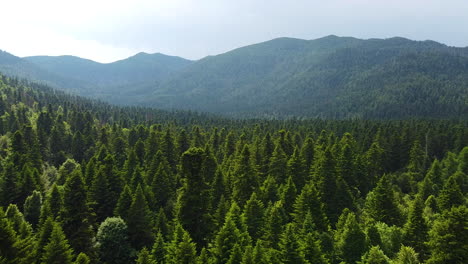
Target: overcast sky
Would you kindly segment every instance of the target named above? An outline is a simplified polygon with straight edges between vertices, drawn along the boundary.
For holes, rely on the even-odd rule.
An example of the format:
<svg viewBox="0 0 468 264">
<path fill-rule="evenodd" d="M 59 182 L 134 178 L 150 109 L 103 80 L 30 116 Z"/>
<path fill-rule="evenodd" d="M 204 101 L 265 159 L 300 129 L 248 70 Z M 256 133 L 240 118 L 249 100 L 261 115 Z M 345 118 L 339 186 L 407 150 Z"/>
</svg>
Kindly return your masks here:
<svg viewBox="0 0 468 264">
<path fill-rule="evenodd" d="M 43 55 L 74 55 L 102 62 L 109 62 L 125 58 L 141 51 L 152 53 L 159 52 L 194 59 L 225 52 L 238 47 L 280 37 L 293 37 L 305 39 L 313 39 L 332 34 L 340 36 L 352 36 L 360 38 L 383 38 L 399 36 L 417 40 L 431 39 L 452 46 L 468 46 L 468 0 L 462 0 L 200 0 L 85 0 L 75 1 L 53 0 L 11 0 L 0 3 L 0 49 L 18 56 Z"/>
</svg>

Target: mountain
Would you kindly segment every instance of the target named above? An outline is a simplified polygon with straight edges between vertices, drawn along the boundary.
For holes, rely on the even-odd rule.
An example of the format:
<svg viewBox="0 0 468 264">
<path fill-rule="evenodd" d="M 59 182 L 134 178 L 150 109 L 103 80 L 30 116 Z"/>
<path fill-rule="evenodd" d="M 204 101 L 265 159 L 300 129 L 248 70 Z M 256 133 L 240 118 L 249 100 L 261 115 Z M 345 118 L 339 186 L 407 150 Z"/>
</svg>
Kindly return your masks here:
<svg viewBox="0 0 468 264">
<path fill-rule="evenodd" d="M 150 93 L 152 88 L 170 75 L 191 63 L 191 61 L 178 57 L 165 55 L 158 53 L 154 54 L 140 53 L 126 59 L 110 63 L 101 63 L 73 56 L 36 56 L 20 58 L 3 51 L 0 54 L 0 72 L 11 76 L 15 76 L 41 82 L 56 88 L 60 88 L 81 95 L 96 98 L 104 99 L 116 103 L 127 103 L 132 97 Z M 124 102 L 121 98 L 125 98 Z"/>
<path fill-rule="evenodd" d="M 121 61 L 104 64 L 71 56 L 50 57 L 46 56 L 0 58 L 0 70 L 8 74 L 44 81 L 49 85 L 74 91 L 78 94 L 102 99 L 113 103 L 148 106 L 166 109 L 182 109 L 216 113 L 238 117 L 289 117 L 398 119 L 405 118 L 455 118 L 464 117 L 468 111 L 468 48 L 454 48 L 432 41 L 413 41 L 405 38 L 373 39 L 365 40 L 348 37 L 331 36 L 313 40 L 280 38 L 236 49 L 220 55 L 206 57 L 195 62 L 158 53 L 154 54 L 141 53 Z"/>
<path fill-rule="evenodd" d="M 259 116 L 299 116 L 329 118 L 357 118 L 458 117 L 468 112 L 468 49 L 453 48 L 431 41 L 419 42 L 401 38 L 363 40 L 329 36 L 324 38 L 308 41 L 297 39 L 283 38 L 241 48 L 221 55 L 205 58 L 190 65 L 155 89 L 152 97 L 147 97 L 144 103 L 158 107 L 191 109 L 240 116 L 252 115 Z"/>
<path fill-rule="evenodd" d="M 36 56 L 23 58 L 49 72 L 55 73 L 68 79 L 75 79 L 81 81 L 79 94 L 83 95 L 94 96 L 101 98 L 105 98 L 116 103 L 128 103 L 128 97 L 137 96 L 143 93 L 147 95 L 155 85 L 169 76 L 192 62 L 179 57 L 165 55 L 158 53 L 153 54 L 139 53 L 129 58 L 111 63 L 100 63 L 72 56 Z M 125 102 L 120 100 L 125 97 Z"/>
</svg>

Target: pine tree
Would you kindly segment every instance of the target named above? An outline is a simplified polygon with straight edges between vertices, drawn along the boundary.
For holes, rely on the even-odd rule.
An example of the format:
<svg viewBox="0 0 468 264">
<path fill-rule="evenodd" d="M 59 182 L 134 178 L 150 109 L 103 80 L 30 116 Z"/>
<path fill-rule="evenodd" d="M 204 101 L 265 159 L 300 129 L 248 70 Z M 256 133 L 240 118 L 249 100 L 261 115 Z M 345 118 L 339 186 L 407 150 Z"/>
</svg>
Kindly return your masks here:
<svg viewBox="0 0 468 264">
<path fill-rule="evenodd" d="M 360 263 L 365 264 L 390 264 L 390 260 L 379 247 L 380 246 L 375 246 L 370 248 L 370 249 L 366 254 L 362 256 L 362 259 Z"/>
<path fill-rule="evenodd" d="M 242 261 L 242 250 L 240 245 L 236 243 L 232 251 L 228 261 L 227 264 L 234 264 L 241 263 Z"/>
<path fill-rule="evenodd" d="M 42 197 L 41 193 L 37 191 L 33 191 L 33 194 L 26 199 L 24 206 L 24 216 L 27 221 L 31 224 L 33 228 L 36 228 L 39 222 L 39 220 L 41 212 L 42 201 Z"/>
<path fill-rule="evenodd" d="M 281 258 L 282 263 L 289 264 L 294 264 L 307 263 L 301 250 L 302 249 L 298 240 L 297 233 L 294 229 L 293 224 L 290 223 L 285 226 L 284 232 L 281 235 L 279 243 L 279 247 Z"/>
<path fill-rule="evenodd" d="M 245 145 L 242 150 L 241 155 L 237 158 L 237 162 L 234 167 L 233 176 L 234 176 L 233 183 L 233 197 L 235 201 L 242 205 L 248 200 L 250 196 L 258 187 L 256 172 L 252 166 L 250 156 L 250 151 L 248 145 Z"/>
<path fill-rule="evenodd" d="M 236 244 L 240 242 L 241 236 L 240 232 L 235 223 L 233 218 L 227 215 L 225 223 L 216 236 L 215 241 L 213 252 L 215 256 L 217 261 L 216 263 L 227 263 L 233 251 Z"/>
<path fill-rule="evenodd" d="M 454 263 L 468 263 L 468 250 L 466 242 L 468 239 L 468 229 L 466 228 L 468 225 L 468 208 L 463 205 L 457 207 L 453 207 L 449 210 L 445 211 L 434 223 L 429 233 L 430 238 L 428 244 L 430 249 L 431 255 L 427 263 L 431 264 Z"/>
<path fill-rule="evenodd" d="M 71 264 L 73 256 L 73 251 L 70 247 L 64 233 L 59 225 L 56 222 L 53 227 L 49 241 L 44 248 L 44 252 L 41 259 L 43 264 Z"/>
<path fill-rule="evenodd" d="M 132 203 L 132 193 L 128 185 L 126 185 L 123 190 L 117 203 L 116 207 L 114 211 L 114 214 L 121 217 L 122 219 L 127 220 L 129 219 L 128 209 L 129 209 Z"/>
<path fill-rule="evenodd" d="M 158 232 L 157 236 L 156 237 L 154 245 L 153 245 L 151 253 L 152 257 L 156 264 L 163 264 L 166 253 L 166 247 L 163 235 L 161 232 Z"/>
<path fill-rule="evenodd" d="M 247 231 L 254 241 L 260 237 L 263 225 L 264 211 L 264 206 L 262 202 L 258 200 L 255 191 L 249 199 L 246 204 L 242 216 L 242 220 L 243 224 L 247 227 Z"/>
<path fill-rule="evenodd" d="M 242 261 L 239 263 L 244 264 L 255 264 L 253 257 L 253 249 L 251 245 L 247 246 L 242 256 Z"/>
<path fill-rule="evenodd" d="M 345 262 L 350 263 L 355 263 L 356 261 L 360 260 L 362 255 L 367 251 L 367 243 L 365 234 L 362 230 L 357 221 L 354 213 L 350 212 L 348 214 L 342 230 L 340 231 L 341 235 L 338 240 L 336 245 L 340 256 Z"/>
<path fill-rule="evenodd" d="M 410 247 L 402 246 L 399 251 L 396 257 L 396 259 L 391 263 L 398 264 L 418 264 L 420 263 L 418 259 L 418 253 L 416 253 L 414 249 Z"/>
<path fill-rule="evenodd" d="M 296 198 L 297 190 L 293 180 L 292 181 L 292 177 L 289 177 L 285 185 L 282 186 L 281 191 L 280 198 L 283 203 L 285 210 L 288 214 L 292 213 L 293 209 L 293 206 Z"/>
<path fill-rule="evenodd" d="M 327 264 L 328 263 L 324 255 L 321 250 L 321 247 L 318 240 L 316 238 L 312 232 L 307 232 L 302 239 L 301 244 L 301 250 L 303 253 L 305 261 L 309 263 L 323 264 Z"/>
<path fill-rule="evenodd" d="M 138 185 L 133 198 L 132 203 L 128 210 L 128 217 L 127 221 L 130 241 L 132 246 L 137 250 L 150 245 L 153 243 L 152 225 L 150 215 L 150 211 L 147 203 L 141 185 Z"/>
<path fill-rule="evenodd" d="M 192 242 L 192 240 L 187 232 L 184 232 L 182 239 L 182 240 L 178 245 L 175 258 L 173 263 L 188 264 L 195 263 L 196 261 L 196 247 L 195 243 Z"/>
<path fill-rule="evenodd" d="M 318 196 L 318 192 L 313 185 L 309 183 L 302 189 L 301 194 L 297 196 L 294 206 L 293 214 L 292 215 L 296 223 L 300 225 L 304 222 L 307 212 L 311 212 L 313 222 L 318 231 L 328 231 L 329 227 L 328 221 L 326 216 L 324 212 L 323 205 L 320 200 Z"/>
<path fill-rule="evenodd" d="M 305 163 L 304 159 L 300 156 L 299 151 L 296 147 L 290 159 L 288 160 L 287 165 L 287 169 L 286 174 L 287 178 L 291 178 L 293 181 L 296 188 L 300 191 L 305 184 L 307 177 L 307 173 L 305 167 Z"/>
<path fill-rule="evenodd" d="M 380 221 L 385 223 L 389 225 L 399 225 L 401 222 L 401 217 L 400 212 L 395 200 L 393 191 L 392 186 L 389 181 L 387 176 L 384 175 L 379 181 L 377 185 L 370 194 L 367 195 L 366 202 L 366 211 L 367 215 L 376 221 Z"/>
<path fill-rule="evenodd" d="M 0 206 L 0 261 L 7 263 L 15 258 L 17 253 L 17 249 L 15 245 L 16 241 L 16 234 L 6 216 L 2 208 Z"/>
<path fill-rule="evenodd" d="M 424 205 L 422 200 L 418 195 L 414 201 L 409 214 L 407 222 L 404 227 L 404 244 L 413 248 L 421 255 L 421 259 L 425 259 L 426 253 L 427 255 L 426 243 L 428 239 L 428 227 L 426 222 L 423 216 Z"/>
<path fill-rule="evenodd" d="M 453 206 L 461 205 L 465 202 L 464 196 L 460 187 L 460 186 L 456 180 L 457 174 L 458 173 L 455 173 L 446 180 L 443 187 L 437 200 L 438 207 L 442 210 L 448 210 Z"/>
<path fill-rule="evenodd" d="M 73 249 L 77 252 L 82 252 L 86 254 L 90 257 L 94 256 L 94 250 L 92 241 L 93 237 L 92 225 L 90 213 L 90 209 L 87 203 L 87 192 L 86 192 L 80 169 L 77 169 L 71 173 L 66 182 L 64 187 L 63 202 L 63 210 L 61 214 L 61 218 L 63 225 L 63 229 Z"/>
<path fill-rule="evenodd" d="M 283 227 L 287 220 L 287 216 L 284 210 L 282 202 L 279 201 L 274 204 L 269 206 L 265 212 L 264 229 L 263 239 L 268 242 L 270 247 L 277 247 L 280 236 L 283 230 Z"/>
<path fill-rule="evenodd" d="M 137 264 L 154 264 L 154 262 L 151 258 L 151 256 L 149 252 L 145 246 L 138 254 L 138 257 L 136 261 Z"/>
<path fill-rule="evenodd" d="M 38 236 L 35 250 L 35 254 L 36 262 L 34 263 L 40 263 L 44 250 L 45 247 L 50 239 L 51 234 L 54 227 L 54 222 L 52 218 L 53 217 L 48 217 L 47 220 L 46 218 L 40 227 L 38 234 Z"/>
<path fill-rule="evenodd" d="M 205 157 L 205 151 L 199 148 L 191 148 L 183 154 L 181 158 L 181 171 L 184 181 L 177 200 L 176 210 L 176 214 L 183 227 L 190 233 L 197 246 L 204 246 L 206 243 L 205 239 L 209 231 L 210 223 L 210 218 L 208 214 L 209 204 L 209 186 L 205 181 L 203 173 L 204 170 L 203 166 Z"/>
<path fill-rule="evenodd" d="M 75 264 L 90 264 L 91 262 L 91 261 L 87 255 L 83 253 L 80 253 L 77 257 L 74 263 Z"/>
<path fill-rule="evenodd" d="M 286 155 L 281 145 L 277 144 L 271 156 L 269 164 L 268 174 L 272 176 L 277 182 L 281 184 L 285 182 L 286 181 L 287 163 L 288 160 Z"/>
<path fill-rule="evenodd" d="M 464 147 L 459 154 L 458 159 L 459 163 L 458 168 L 458 170 L 466 175 L 468 175 L 468 146 L 466 147 Z"/>
<path fill-rule="evenodd" d="M 112 195 L 109 188 L 110 186 L 108 182 L 104 171 L 101 169 L 96 173 L 94 178 L 92 182 L 92 185 L 89 192 L 91 203 L 93 210 L 96 214 L 96 221 L 101 222 L 108 217 L 112 215 L 112 210 L 113 206 L 111 206 Z"/>
</svg>

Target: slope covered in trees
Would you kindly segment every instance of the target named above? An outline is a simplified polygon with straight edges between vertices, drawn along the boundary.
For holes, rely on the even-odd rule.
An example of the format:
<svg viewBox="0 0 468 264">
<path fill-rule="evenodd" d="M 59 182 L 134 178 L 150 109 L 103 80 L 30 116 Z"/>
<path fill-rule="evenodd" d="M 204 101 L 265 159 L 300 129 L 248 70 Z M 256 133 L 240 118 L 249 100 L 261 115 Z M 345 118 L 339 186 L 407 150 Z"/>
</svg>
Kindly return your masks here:
<svg viewBox="0 0 468 264">
<path fill-rule="evenodd" d="M 245 47 L 220 55 L 203 59 L 194 63 L 155 89 L 153 98 L 148 98 L 146 102 L 154 106 L 191 109 L 235 115 L 296 116 L 331 118 L 387 118 L 427 117 L 438 118 L 457 117 L 468 111 L 466 102 L 468 91 L 468 54 L 467 49 L 453 48 L 434 42 L 419 42 L 401 38 L 363 40 L 330 36 L 324 38 L 308 41 L 296 39 L 283 38 Z"/>
<path fill-rule="evenodd" d="M 0 52 L 0 73 L 41 82 L 53 87 L 65 90 L 79 95 L 96 98 L 101 98 L 114 103 L 127 104 L 135 104 L 136 98 L 140 98 L 152 92 L 154 86 L 168 77 L 191 63 L 191 61 L 178 57 L 165 55 L 158 53 L 153 54 L 139 53 L 129 58 L 111 63 L 100 63 L 72 56 L 35 56 L 20 58 L 5 52 Z"/>
<path fill-rule="evenodd" d="M 55 91 L 49 88 L 3 77 L 0 81 L 0 262 L 5 263 L 310 263 L 449 263 L 467 263 L 467 222 L 468 127 L 467 121 L 358 121 L 291 120 L 287 121 L 232 120 L 187 113 L 173 113 L 142 108 L 121 108 Z"/>
<path fill-rule="evenodd" d="M 468 111 L 468 48 L 449 47 L 433 41 L 412 41 L 404 38 L 374 39 L 364 40 L 346 37 L 329 36 L 313 40 L 282 38 L 244 47 L 219 55 L 206 57 L 195 62 L 160 54 L 139 54 L 124 60 L 108 64 L 102 64 L 70 56 L 52 57 L 40 56 L 13 60 L 0 57 L 0 70 L 8 74 L 40 80 L 60 88 L 67 88 L 80 95 L 95 97 L 114 103 L 149 106 L 158 108 L 194 110 L 240 117 L 299 117 L 344 119 L 355 118 L 378 119 L 427 118 L 465 118 Z"/>
</svg>

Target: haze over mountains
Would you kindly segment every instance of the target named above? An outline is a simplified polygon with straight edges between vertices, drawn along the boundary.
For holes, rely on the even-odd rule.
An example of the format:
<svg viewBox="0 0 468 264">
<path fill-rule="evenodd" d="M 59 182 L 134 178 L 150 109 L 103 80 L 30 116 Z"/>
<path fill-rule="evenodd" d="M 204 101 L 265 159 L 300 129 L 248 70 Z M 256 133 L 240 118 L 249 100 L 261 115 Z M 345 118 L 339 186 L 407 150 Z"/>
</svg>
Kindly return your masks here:
<svg viewBox="0 0 468 264">
<path fill-rule="evenodd" d="M 20 58 L 4 52 L 0 52 L 0 72 L 41 82 L 85 96 L 103 99 L 112 103 L 142 105 L 168 109 L 181 109 L 203 111 L 243 117 L 287 117 L 356 118 L 458 118 L 468 114 L 468 48 L 455 48 L 431 41 L 413 41 L 401 38 L 360 40 L 355 38 L 330 36 L 314 40 L 282 38 L 240 48 L 220 55 L 207 57 L 197 61 L 159 54 L 140 53 L 125 60 L 104 64 L 71 56 L 39 56 Z"/>
</svg>

